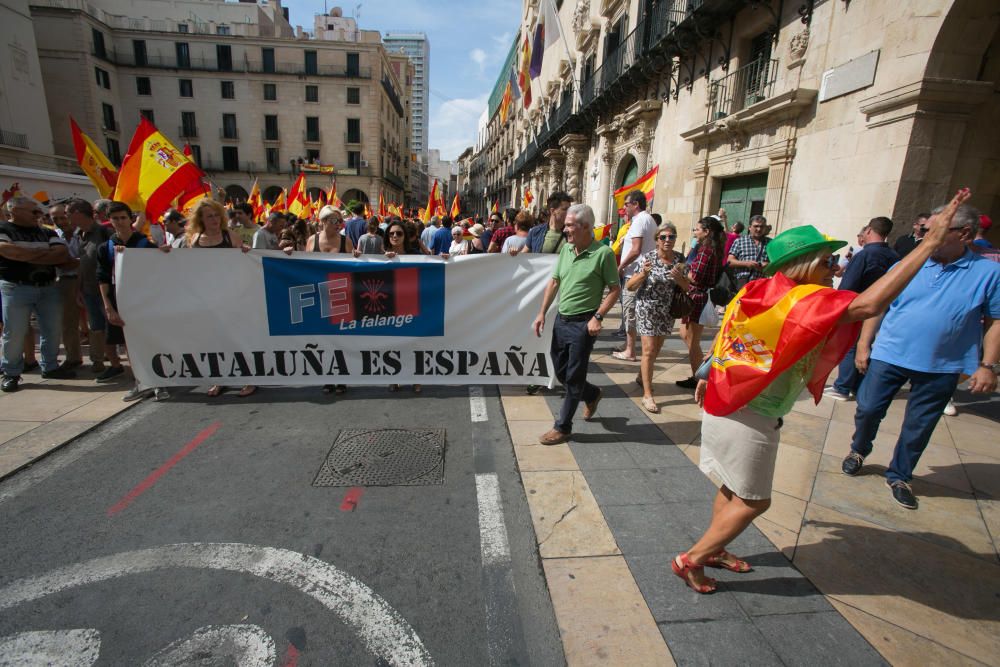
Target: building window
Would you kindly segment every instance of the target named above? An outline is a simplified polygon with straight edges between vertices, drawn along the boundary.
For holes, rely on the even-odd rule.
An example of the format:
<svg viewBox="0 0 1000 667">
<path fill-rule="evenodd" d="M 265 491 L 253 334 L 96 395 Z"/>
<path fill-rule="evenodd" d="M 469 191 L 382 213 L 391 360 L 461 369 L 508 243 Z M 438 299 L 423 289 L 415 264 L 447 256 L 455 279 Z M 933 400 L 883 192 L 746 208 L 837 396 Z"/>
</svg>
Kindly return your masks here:
<svg viewBox="0 0 1000 667">
<path fill-rule="evenodd" d="M 315 163 L 319 162 L 320 158 L 320 151 L 317 149 L 306 149 L 306 160 L 311 163 Z"/>
<path fill-rule="evenodd" d="M 147 96 L 151 95 L 151 83 L 149 77 L 136 77 L 136 87 L 137 95 L 143 96 Z"/>
<path fill-rule="evenodd" d="M 275 147 L 267 147 L 265 150 L 266 162 L 268 171 L 276 172 L 280 172 L 279 155 L 279 149 Z"/>
<path fill-rule="evenodd" d="M 347 60 L 346 73 L 347 76 L 359 76 L 360 70 L 360 55 L 357 53 L 347 53 L 346 56 Z"/>
<path fill-rule="evenodd" d="M 189 26 L 185 23 L 180 23 L 177 27 L 177 31 L 180 33 L 188 33 L 189 31 Z"/>
<path fill-rule="evenodd" d="M 190 157 L 193 162 L 200 167 L 202 166 L 202 160 L 200 148 L 200 145 L 193 145 L 189 144 L 191 151 Z"/>
<path fill-rule="evenodd" d="M 310 75 L 314 75 L 318 74 L 317 51 L 304 51 L 304 62 L 305 74 Z"/>
<path fill-rule="evenodd" d="M 265 101 L 277 101 L 276 84 L 266 83 L 263 86 L 263 97 Z"/>
<path fill-rule="evenodd" d="M 347 143 L 361 143 L 361 121 L 357 118 L 347 118 L 347 134 L 346 139 Z"/>
<path fill-rule="evenodd" d="M 314 85 L 305 85 L 305 102 L 319 102 L 318 86 Z"/>
<path fill-rule="evenodd" d="M 120 166 L 121 162 L 121 156 L 119 143 L 116 139 L 110 138 L 106 138 L 107 156 L 112 163 L 117 166 Z"/>
<path fill-rule="evenodd" d="M 239 171 L 238 148 L 235 146 L 222 146 L 223 170 L 232 172 Z"/>
<path fill-rule="evenodd" d="M 220 81 L 221 91 L 221 97 L 224 99 L 235 99 L 235 87 L 233 81 Z"/>
<path fill-rule="evenodd" d="M 222 138 L 227 139 L 238 139 L 237 119 L 235 114 L 226 113 L 222 115 Z"/>
<path fill-rule="evenodd" d="M 155 124 L 155 117 L 153 109 L 140 109 L 139 112 L 141 117 L 146 119 L 149 122 Z"/>
<path fill-rule="evenodd" d="M 103 129 L 110 131 L 116 131 L 118 130 L 113 106 L 106 103 L 102 103 L 102 111 Z"/>
<path fill-rule="evenodd" d="M 231 45 L 216 45 L 217 57 L 217 67 L 219 71 L 233 71 Z"/>
<path fill-rule="evenodd" d="M 216 26 L 216 34 L 219 35 L 227 35 L 225 36 L 231 35 L 231 30 L 229 26 Z"/>
<path fill-rule="evenodd" d="M 180 42 L 175 43 L 176 62 L 178 69 L 190 69 L 191 65 L 189 47 L 188 43 Z"/>
<path fill-rule="evenodd" d="M 360 88 L 354 87 L 347 87 L 347 104 L 355 105 L 360 104 Z"/>
<path fill-rule="evenodd" d="M 265 121 L 265 134 L 264 136 L 265 140 L 274 141 L 279 140 L 278 119 L 277 115 L 265 115 L 264 119 Z"/>
<path fill-rule="evenodd" d="M 107 54 L 104 37 L 103 33 L 95 28 L 92 29 L 93 51 L 93 55 L 100 58 L 105 59 L 107 58 Z"/>
<path fill-rule="evenodd" d="M 359 169 L 361 160 L 361 153 L 358 151 L 348 151 L 348 169 Z"/>
<path fill-rule="evenodd" d="M 136 66 L 146 66 L 148 63 L 146 44 L 145 40 L 132 40 L 134 60 Z"/>
<path fill-rule="evenodd" d="M 181 112 L 181 121 L 180 136 L 186 138 L 198 136 L 195 112 L 186 112 Z"/>
<path fill-rule="evenodd" d="M 109 73 L 99 67 L 95 67 L 95 72 L 97 84 L 100 87 L 110 90 L 111 88 Z"/>
<path fill-rule="evenodd" d="M 306 117 L 306 134 L 305 141 L 316 142 L 320 141 L 319 117 Z"/>
<path fill-rule="evenodd" d="M 262 70 L 266 73 L 275 73 L 275 53 L 273 48 L 266 47 L 268 48 L 262 48 Z"/>
<path fill-rule="evenodd" d="M 179 93 L 180 97 L 187 98 L 193 97 L 193 84 L 191 79 L 179 79 Z"/>
</svg>

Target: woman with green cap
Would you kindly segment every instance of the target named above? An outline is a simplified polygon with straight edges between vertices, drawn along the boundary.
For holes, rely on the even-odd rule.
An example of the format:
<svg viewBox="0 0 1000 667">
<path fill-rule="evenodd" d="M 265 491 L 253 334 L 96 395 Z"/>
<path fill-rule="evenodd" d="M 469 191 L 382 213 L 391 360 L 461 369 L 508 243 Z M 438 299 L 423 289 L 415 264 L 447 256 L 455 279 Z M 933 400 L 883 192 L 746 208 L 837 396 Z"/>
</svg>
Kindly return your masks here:
<svg viewBox="0 0 1000 667">
<path fill-rule="evenodd" d="M 769 507 L 782 418 L 790 411 L 803 388 L 808 388 L 818 404 L 826 378 L 851 347 L 862 321 L 883 312 L 902 291 L 945 238 L 957 209 L 971 195 L 963 188 L 940 213 L 932 217 L 923 242 L 867 290 L 859 294 L 831 288 L 837 265 L 833 252 L 847 244 L 824 235 L 808 224 L 779 233 L 767 247 L 769 262 L 765 273 L 773 278 L 752 281 L 739 292 L 727 308 L 711 354 L 699 372 L 702 377 L 696 390 L 696 400 L 704 409 L 699 467 L 721 480 L 708 529 L 688 551 L 678 555 L 671 563 L 672 571 L 697 593 L 714 593 L 717 581 L 704 575 L 705 566 L 740 572 L 750 572 L 751 565 L 726 551 L 726 547 Z"/>
</svg>

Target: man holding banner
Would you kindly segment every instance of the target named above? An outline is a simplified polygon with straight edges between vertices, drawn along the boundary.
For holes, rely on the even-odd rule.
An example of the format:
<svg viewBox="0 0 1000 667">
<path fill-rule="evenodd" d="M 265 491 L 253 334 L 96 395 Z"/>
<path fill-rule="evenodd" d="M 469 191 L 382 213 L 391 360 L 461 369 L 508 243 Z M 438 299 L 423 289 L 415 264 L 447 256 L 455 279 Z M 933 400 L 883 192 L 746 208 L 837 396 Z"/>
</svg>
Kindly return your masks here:
<svg viewBox="0 0 1000 667">
<path fill-rule="evenodd" d="M 589 420 L 595 413 L 602 394 L 601 389 L 587 382 L 587 371 L 591 352 L 605 315 L 617 301 L 620 291 L 617 269 L 613 252 L 593 238 L 594 213 L 589 205 L 577 204 L 568 208 L 564 228 L 568 243 L 563 245 L 550 282 L 545 291 L 541 309 L 533 324 L 535 334 L 540 337 L 544 327 L 546 312 L 559 292 L 560 300 L 552 337 L 551 352 L 556 377 L 565 386 L 565 396 L 562 407 L 552 429 L 541 436 L 538 441 L 544 445 L 556 445 L 567 441 L 572 431 L 572 421 L 580 401 L 585 403 L 584 419 Z M 604 296 L 605 287 L 609 292 Z"/>
</svg>

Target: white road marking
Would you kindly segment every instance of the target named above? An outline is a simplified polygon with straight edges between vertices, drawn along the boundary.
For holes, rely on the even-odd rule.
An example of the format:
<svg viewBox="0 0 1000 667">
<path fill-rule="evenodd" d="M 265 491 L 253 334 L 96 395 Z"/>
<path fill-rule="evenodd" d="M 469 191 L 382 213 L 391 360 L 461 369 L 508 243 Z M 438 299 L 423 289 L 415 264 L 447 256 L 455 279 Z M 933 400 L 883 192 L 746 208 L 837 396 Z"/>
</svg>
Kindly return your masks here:
<svg viewBox="0 0 1000 667">
<path fill-rule="evenodd" d="M 392 665 L 434 665 L 433 659 L 416 634 L 403 617 L 365 584 L 329 564 L 307 555 L 282 549 L 243 544 L 186 543 L 115 554 L 52 570 L 45 574 L 15 581 L 0 590 L 0 611 L 68 589 L 136 574 L 146 573 L 167 568 L 188 568 L 217 570 L 249 574 L 293 587 L 324 605 L 354 631 L 370 652 Z"/>
<path fill-rule="evenodd" d="M 72 630 L 31 631 L 0 638 L 0 664 L 27 667 L 43 666 L 70 667 L 90 667 L 96 663 L 99 657 L 101 641 L 99 632 L 95 629 L 70 629 Z"/>
<path fill-rule="evenodd" d="M 155 403 L 145 402 L 128 410 L 126 414 L 109 427 L 98 426 L 99 433 L 90 432 L 84 436 L 84 441 L 59 450 L 31 468 L 17 473 L 12 479 L 4 481 L 0 487 L 0 505 L 22 493 L 32 486 L 42 481 L 75 462 L 84 456 L 93 452 L 116 436 L 142 421 L 157 407 Z M 96 435 L 101 437 L 89 437 Z"/>
<path fill-rule="evenodd" d="M 472 422 L 483 422 L 487 421 L 487 409 L 482 386 L 469 386 L 469 392 L 470 396 L 471 418 Z"/>
<path fill-rule="evenodd" d="M 276 654 L 274 641 L 263 629 L 256 625 L 244 624 L 245 625 L 205 626 L 196 630 L 190 637 L 174 642 L 159 651 L 144 663 L 144 667 L 180 667 L 196 664 L 204 664 L 208 659 L 214 664 L 223 664 L 227 658 L 240 667 L 271 667 L 275 664 Z"/>
<path fill-rule="evenodd" d="M 476 474 L 477 503 L 478 501 L 482 560 L 484 566 L 502 563 L 507 563 L 511 560 L 511 556 L 499 490 L 498 479 L 496 473 Z"/>
</svg>

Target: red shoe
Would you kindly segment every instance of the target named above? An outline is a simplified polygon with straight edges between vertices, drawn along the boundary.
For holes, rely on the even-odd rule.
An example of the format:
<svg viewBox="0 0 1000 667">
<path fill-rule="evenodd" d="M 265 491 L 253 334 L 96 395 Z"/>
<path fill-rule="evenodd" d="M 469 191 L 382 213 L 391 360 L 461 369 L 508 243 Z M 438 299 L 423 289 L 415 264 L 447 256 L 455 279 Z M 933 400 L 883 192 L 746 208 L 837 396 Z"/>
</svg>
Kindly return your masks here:
<svg viewBox="0 0 1000 667">
<path fill-rule="evenodd" d="M 737 557 L 723 549 L 719 552 L 707 558 L 704 565 L 708 567 L 723 569 L 738 573 L 746 573 L 753 570 L 752 566 L 747 562 Z"/>
<path fill-rule="evenodd" d="M 686 552 L 680 554 L 671 561 L 671 567 L 674 573 L 679 577 L 693 590 L 701 594 L 707 594 L 715 592 L 717 588 L 717 581 L 712 578 L 706 578 L 707 583 L 698 586 L 689 578 L 689 574 L 697 572 L 703 573 L 704 567 L 695 564 L 691 562 Z M 677 564 L 679 559 L 680 565 Z"/>
</svg>

